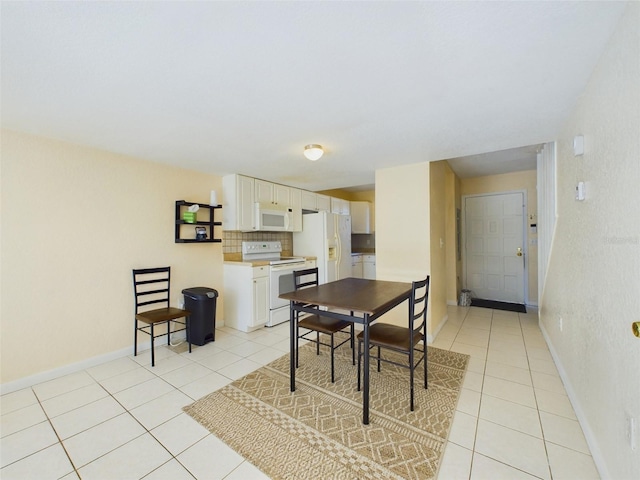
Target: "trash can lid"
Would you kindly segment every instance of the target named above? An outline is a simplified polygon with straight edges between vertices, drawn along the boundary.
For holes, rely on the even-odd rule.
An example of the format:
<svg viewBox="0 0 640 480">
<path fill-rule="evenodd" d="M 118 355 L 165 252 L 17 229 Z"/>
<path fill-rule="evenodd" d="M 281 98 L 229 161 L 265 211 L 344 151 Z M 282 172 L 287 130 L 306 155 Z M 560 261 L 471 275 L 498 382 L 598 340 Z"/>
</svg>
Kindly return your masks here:
<svg viewBox="0 0 640 480">
<path fill-rule="evenodd" d="M 189 287 L 191 288 L 186 288 L 182 290 L 183 295 L 188 295 L 193 298 L 203 299 L 212 298 L 217 298 L 218 294 L 217 290 L 207 287 Z"/>
</svg>

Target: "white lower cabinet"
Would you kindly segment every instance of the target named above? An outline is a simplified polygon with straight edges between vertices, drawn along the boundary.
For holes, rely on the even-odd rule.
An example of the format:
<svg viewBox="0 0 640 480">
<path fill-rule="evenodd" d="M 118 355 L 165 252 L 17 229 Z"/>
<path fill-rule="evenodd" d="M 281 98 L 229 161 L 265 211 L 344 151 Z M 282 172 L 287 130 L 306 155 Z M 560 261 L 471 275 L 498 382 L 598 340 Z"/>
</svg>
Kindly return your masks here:
<svg viewBox="0 0 640 480">
<path fill-rule="evenodd" d="M 364 255 L 362 264 L 363 270 L 363 278 L 367 279 L 376 280 L 376 255 Z"/>
<path fill-rule="evenodd" d="M 247 264 L 224 264 L 224 321 L 225 325 L 244 332 L 249 332 L 265 325 L 269 317 L 269 266 L 253 267 Z"/>
<path fill-rule="evenodd" d="M 351 276 L 355 278 L 363 278 L 363 270 L 362 255 L 353 255 L 351 256 L 352 264 L 352 272 Z"/>
</svg>

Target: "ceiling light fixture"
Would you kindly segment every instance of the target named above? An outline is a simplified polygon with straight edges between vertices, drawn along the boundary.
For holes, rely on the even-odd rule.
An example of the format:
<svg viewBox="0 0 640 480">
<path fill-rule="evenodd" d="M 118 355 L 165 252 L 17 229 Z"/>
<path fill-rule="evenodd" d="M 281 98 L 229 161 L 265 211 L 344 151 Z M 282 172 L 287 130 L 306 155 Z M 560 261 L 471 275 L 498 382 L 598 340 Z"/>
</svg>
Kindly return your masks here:
<svg viewBox="0 0 640 480">
<path fill-rule="evenodd" d="M 315 161 L 321 158 L 324 152 L 322 146 L 317 144 L 311 144 L 305 146 L 304 151 L 305 156 L 308 160 Z"/>
</svg>

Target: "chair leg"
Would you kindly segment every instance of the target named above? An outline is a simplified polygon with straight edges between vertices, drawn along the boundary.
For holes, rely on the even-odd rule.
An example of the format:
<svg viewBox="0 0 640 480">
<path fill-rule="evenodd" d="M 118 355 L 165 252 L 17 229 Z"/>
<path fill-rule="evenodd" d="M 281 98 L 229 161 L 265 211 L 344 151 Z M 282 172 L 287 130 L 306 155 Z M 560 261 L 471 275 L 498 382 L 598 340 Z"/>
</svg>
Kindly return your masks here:
<svg viewBox="0 0 640 480">
<path fill-rule="evenodd" d="M 352 353 L 352 365 L 355 365 L 355 351 L 354 338 L 355 340 L 354 331 L 354 325 L 352 322 L 350 329 L 351 339 L 350 341 Z"/>
<path fill-rule="evenodd" d="M 317 331 L 317 337 L 316 341 L 317 355 L 321 354 L 320 353 L 320 341 L 319 339 L 320 333 L 321 332 Z"/>
<path fill-rule="evenodd" d="M 412 346 L 409 352 L 409 359 L 410 379 L 410 411 L 414 411 L 414 349 Z"/>
<path fill-rule="evenodd" d="M 377 371 L 380 372 L 381 370 L 381 362 L 380 358 L 381 354 L 381 347 L 378 346 L 377 349 Z"/>
<path fill-rule="evenodd" d="M 331 366 L 331 382 L 335 384 L 334 365 L 334 336 L 333 332 L 330 336 L 330 342 Z"/>
<path fill-rule="evenodd" d="M 362 343 L 359 339 L 358 344 L 358 362 L 357 383 L 357 391 L 361 391 L 361 353 Z"/>
<path fill-rule="evenodd" d="M 167 337 L 167 346 L 170 346 L 171 344 L 171 336 L 172 332 L 171 328 L 172 322 L 171 320 L 167 322 L 167 328 L 168 332 Z"/>
<path fill-rule="evenodd" d="M 137 339 L 138 327 L 138 323 L 137 319 L 134 319 L 134 357 L 137 356 Z"/>
<path fill-rule="evenodd" d="M 151 364 L 152 368 L 155 364 L 154 361 L 154 324 L 152 323 L 150 324 L 151 342 Z"/>
<path fill-rule="evenodd" d="M 295 319 L 296 323 L 296 340 L 295 350 L 294 355 L 295 353 L 296 368 L 300 367 L 299 366 L 299 326 L 297 322 L 297 318 Z"/>
<path fill-rule="evenodd" d="M 423 349 L 424 377 L 424 388 L 426 389 L 428 388 L 427 359 L 427 348 L 426 341 L 427 340 L 423 341 Z"/>
</svg>

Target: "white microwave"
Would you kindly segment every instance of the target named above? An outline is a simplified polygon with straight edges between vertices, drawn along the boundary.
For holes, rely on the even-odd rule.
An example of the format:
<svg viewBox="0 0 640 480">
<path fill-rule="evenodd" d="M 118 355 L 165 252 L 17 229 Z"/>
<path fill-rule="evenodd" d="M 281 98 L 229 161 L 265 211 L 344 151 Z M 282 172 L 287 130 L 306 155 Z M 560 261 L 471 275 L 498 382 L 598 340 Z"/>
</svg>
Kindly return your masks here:
<svg viewBox="0 0 640 480">
<path fill-rule="evenodd" d="M 293 212 L 291 208 L 286 207 L 275 204 L 257 203 L 255 204 L 256 212 L 256 230 L 263 231 L 293 231 Z"/>
</svg>

